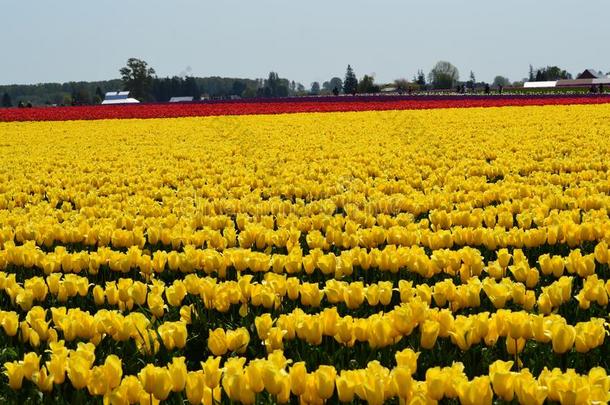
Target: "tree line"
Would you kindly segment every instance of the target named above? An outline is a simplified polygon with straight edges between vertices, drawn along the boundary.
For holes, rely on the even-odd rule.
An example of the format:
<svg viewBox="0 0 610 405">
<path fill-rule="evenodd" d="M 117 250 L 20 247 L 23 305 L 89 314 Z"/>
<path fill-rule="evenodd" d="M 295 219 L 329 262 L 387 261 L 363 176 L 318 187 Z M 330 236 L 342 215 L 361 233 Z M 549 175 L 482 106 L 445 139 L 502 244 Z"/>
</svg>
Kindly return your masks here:
<svg viewBox="0 0 610 405">
<path fill-rule="evenodd" d="M 350 64 L 342 78 L 337 76 L 323 82 L 313 82 L 307 88 L 302 84 L 279 76 L 277 72 L 270 72 L 266 79 L 247 79 L 239 78 L 178 76 L 161 78 L 157 76 L 155 70 L 142 60 L 131 57 L 119 72 L 122 78 L 105 81 L 85 82 L 49 83 L 30 85 L 0 85 L 1 107 L 9 107 L 29 103 L 35 105 L 88 105 L 101 103 L 107 91 L 129 90 L 131 96 L 141 101 L 152 102 L 167 102 L 171 97 L 188 96 L 195 100 L 225 98 L 245 98 L 262 97 L 266 98 L 313 95 L 367 94 L 388 91 L 407 93 L 418 91 L 436 90 L 475 91 L 479 89 L 499 88 L 511 86 L 518 87 L 525 81 L 541 81 L 571 79 L 572 75 L 565 70 L 555 66 L 548 66 L 535 69 L 530 64 L 528 77 L 514 83 L 504 76 L 496 76 L 492 83 L 477 82 L 474 72 L 470 72 L 466 80 L 460 80 L 459 69 L 449 62 L 442 61 L 437 62 L 427 75 L 421 69 L 409 80 L 402 78 L 386 84 L 376 83 L 374 76 L 365 74 L 360 80 Z"/>
</svg>

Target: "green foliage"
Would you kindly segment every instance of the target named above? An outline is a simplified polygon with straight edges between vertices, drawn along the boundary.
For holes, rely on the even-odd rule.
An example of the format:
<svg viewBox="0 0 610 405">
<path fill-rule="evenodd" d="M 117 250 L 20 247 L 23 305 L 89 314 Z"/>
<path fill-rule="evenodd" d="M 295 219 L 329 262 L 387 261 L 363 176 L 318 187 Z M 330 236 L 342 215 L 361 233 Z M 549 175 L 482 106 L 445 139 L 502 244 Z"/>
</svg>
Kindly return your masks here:
<svg viewBox="0 0 610 405">
<path fill-rule="evenodd" d="M 415 75 L 413 80 L 415 84 L 416 84 L 421 87 L 425 86 L 426 84 L 426 79 L 423 70 L 418 70 L 417 74 Z"/>
<path fill-rule="evenodd" d="M 328 81 L 324 82 L 322 85 L 322 93 L 325 94 L 331 94 L 335 92 L 337 92 L 337 94 L 341 92 L 343 87 L 343 82 L 341 78 L 337 77 L 334 77 Z"/>
<path fill-rule="evenodd" d="M 310 93 L 312 95 L 316 95 L 320 94 L 320 86 L 319 82 L 316 81 L 311 84 L 311 88 Z"/>
<path fill-rule="evenodd" d="M 262 86 L 257 89 L 257 96 L 260 97 L 272 98 L 279 97 L 287 97 L 290 92 L 290 81 L 286 79 L 280 78 L 276 72 L 270 72 L 268 78 L 264 81 Z"/>
<path fill-rule="evenodd" d="M 151 100 L 151 92 L 155 71 L 152 67 L 148 67 L 147 62 L 136 58 L 129 58 L 125 67 L 124 67 L 119 70 L 123 83 L 124 89 L 130 91 L 130 96 L 142 101 L 147 101 Z"/>
<path fill-rule="evenodd" d="M 85 90 L 90 94 L 98 94 L 97 87 L 100 91 L 99 98 L 104 99 L 104 93 L 108 91 L 116 91 L 121 88 L 122 84 L 120 79 L 112 80 L 88 82 L 45 83 L 29 85 L 8 85 L 0 86 L 0 93 L 6 93 L 10 95 L 13 105 L 15 105 L 20 101 L 27 103 L 29 100 L 34 105 L 49 105 L 54 104 L 58 105 L 64 103 L 66 96 L 71 98 L 72 94 L 79 89 Z"/>
<path fill-rule="evenodd" d="M 12 102 L 11 98 L 9 94 L 5 92 L 3 95 L 1 103 L 2 107 L 9 108 L 7 107 L 12 107 Z"/>
<path fill-rule="evenodd" d="M 364 76 L 358 84 L 357 88 L 359 93 L 376 93 L 380 91 L 380 87 L 377 85 L 375 85 L 373 77 L 368 75 L 364 75 Z"/>
<path fill-rule="evenodd" d="M 449 62 L 445 61 L 439 61 L 432 69 L 429 74 L 429 81 L 435 89 L 452 89 L 459 79 L 459 72 L 457 68 Z"/>
<path fill-rule="evenodd" d="M 502 87 L 510 86 L 511 84 L 510 80 L 507 78 L 499 75 L 495 77 L 492 83 L 493 86 L 495 87 L 504 86 Z"/>
<path fill-rule="evenodd" d="M 557 66 L 549 66 L 537 69 L 533 81 L 548 81 L 565 80 L 572 79 L 572 75 L 565 70 L 563 70 Z"/>
<path fill-rule="evenodd" d="M 358 87 L 358 80 L 350 64 L 347 67 L 345 78 L 343 82 L 343 92 L 346 94 L 356 94 Z"/>
</svg>

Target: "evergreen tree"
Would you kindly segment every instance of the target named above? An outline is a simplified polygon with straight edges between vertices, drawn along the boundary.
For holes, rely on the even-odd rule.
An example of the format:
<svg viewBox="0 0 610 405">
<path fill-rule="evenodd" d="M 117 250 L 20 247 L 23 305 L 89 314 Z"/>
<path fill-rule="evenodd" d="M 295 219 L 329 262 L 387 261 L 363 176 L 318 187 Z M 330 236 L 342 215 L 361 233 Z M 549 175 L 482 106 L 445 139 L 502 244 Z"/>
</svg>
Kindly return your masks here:
<svg viewBox="0 0 610 405">
<path fill-rule="evenodd" d="M 311 84 L 311 88 L 310 93 L 312 95 L 319 95 L 320 91 L 320 86 L 319 82 L 316 81 Z"/>
<path fill-rule="evenodd" d="M 5 92 L 2 97 L 2 101 L 1 103 L 2 107 L 9 108 L 7 107 L 12 107 L 12 101 L 10 95 L 6 92 Z"/>
<path fill-rule="evenodd" d="M 94 102 L 96 104 L 98 104 L 102 102 L 105 98 L 105 96 L 100 87 L 101 86 L 97 86 L 95 91 Z"/>
<path fill-rule="evenodd" d="M 422 69 L 418 70 L 417 74 L 414 80 L 415 83 L 421 87 L 425 86 L 426 84 L 426 78 L 424 73 Z"/>
<path fill-rule="evenodd" d="M 529 73 L 528 80 L 530 81 L 534 81 L 535 79 L 533 66 L 530 63 L 529 68 Z"/>
<path fill-rule="evenodd" d="M 358 80 L 350 64 L 347 67 L 344 83 L 343 81 L 343 90 L 345 94 L 350 94 L 354 95 L 356 93 L 358 85 Z"/>
</svg>

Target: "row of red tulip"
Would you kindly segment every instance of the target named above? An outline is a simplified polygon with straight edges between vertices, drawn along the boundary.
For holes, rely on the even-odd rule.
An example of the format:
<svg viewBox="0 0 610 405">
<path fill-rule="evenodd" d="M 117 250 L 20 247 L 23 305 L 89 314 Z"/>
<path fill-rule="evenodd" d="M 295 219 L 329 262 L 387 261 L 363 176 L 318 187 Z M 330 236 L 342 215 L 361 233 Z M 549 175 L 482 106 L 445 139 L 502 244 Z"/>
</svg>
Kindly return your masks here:
<svg viewBox="0 0 610 405">
<path fill-rule="evenodd" d="M 464 97 L 458 98 L 426 97 L 405 99 L 379 98 L 342 98 L 341 102 L 333 98 L 326 100 L 318 98 L 313 101 L 309 99 L 284 101 L 259 101 L 255 102 L 243 101 L 226 103 L 210 102 L 182 104 L 172 104 L 166 103 L 152 104 L 61 107 L 49 107 L 14 109 L 0 109 L 0 121 L 48 121 L 147 118 L 162 118 L 202 116 L 273 114 L 313 112 L 333 112 L 420 109 L 487 107 L 546 105 L 593 104 L 609 103 L 610 99 L 606 97 L 575 96 L 571 97 L 508 97 Z"/>
</svg>

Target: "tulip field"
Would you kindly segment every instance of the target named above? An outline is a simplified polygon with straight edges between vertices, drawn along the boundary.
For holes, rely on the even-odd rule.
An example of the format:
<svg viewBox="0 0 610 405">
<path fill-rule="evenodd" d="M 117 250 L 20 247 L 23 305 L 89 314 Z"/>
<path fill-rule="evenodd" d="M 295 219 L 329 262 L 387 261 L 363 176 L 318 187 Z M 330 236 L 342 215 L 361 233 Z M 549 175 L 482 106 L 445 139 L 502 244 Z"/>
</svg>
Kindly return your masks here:
<svg viewBox="0 0 610 405">
<path fill-rule="evenodd" d="M 602 404 L 610 402 L 610 331 L 608 304 L 610 293 L 610 98 L 523 99 L 371 102 L 238 103 L 13 109 L 0 112 L 0 403 L 199 404 L 349 403 L 392 404 Z"/>
</svg>

